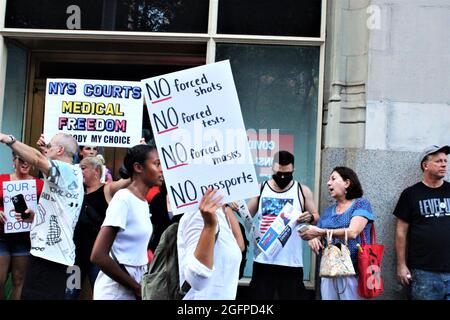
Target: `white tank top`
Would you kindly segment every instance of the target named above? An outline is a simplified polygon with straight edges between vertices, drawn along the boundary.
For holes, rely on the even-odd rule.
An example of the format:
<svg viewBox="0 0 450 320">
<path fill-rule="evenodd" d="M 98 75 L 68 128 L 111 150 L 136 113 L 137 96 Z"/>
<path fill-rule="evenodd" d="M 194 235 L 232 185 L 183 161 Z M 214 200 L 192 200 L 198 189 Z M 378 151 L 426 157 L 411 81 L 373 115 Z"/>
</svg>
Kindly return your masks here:
<svg viewBox="0 0 450 320">
<path fill-rule="evenodd" d="M 293 207 L 303 212 L 303 207 L 299 195 L 303 198 L 303 194 L 298 182 L 294 181 L 292 185 L 288 190 L 281 192 L 274 191 L 270 186 L 268 182 L 264 183 L 259 201 L 258 210 L 256 214 L 256 221 L 259 221 L 259 225 L 261 236 L 266 232 L 271 223 L 277 216 L 287 202 L 291 203 Z M 303 267 L 302 246 L 302 240 L 295 230 L 291 235 L 286 244 L 276 256 L 272 258 L 268 258 L 264 253 L 259 253 L 254 260 L 259 263 L 278 265 L 293 267 Z"/>
</svg>

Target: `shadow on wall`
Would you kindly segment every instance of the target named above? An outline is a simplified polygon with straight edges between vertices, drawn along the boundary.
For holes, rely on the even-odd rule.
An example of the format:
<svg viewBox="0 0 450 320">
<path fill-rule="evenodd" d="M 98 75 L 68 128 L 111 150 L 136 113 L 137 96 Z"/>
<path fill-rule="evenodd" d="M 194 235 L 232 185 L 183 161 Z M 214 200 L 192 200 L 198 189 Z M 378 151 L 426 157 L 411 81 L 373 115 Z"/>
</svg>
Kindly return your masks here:
<svg viewBox="0 0 450 320">
<path fill-rule="evenodd" d="M 320 199 L 319 208 L 321 212 L 332 203 L 332 199 L 329 195 L 326 184 L 333 168 L 337 166 L 346 166 L 352 168 L 357 174 L 361 182 L 364 191 L 364 195 L 371 203 L 374 214 L 378 242 L 385 245 L 385 249 L 382 266 L 382 274 L 385 291 L 378 299 L 406 299 L 406 292 L 396 279 L 396 265 L 394 240 L 395 236 L 395 218 L 392 214 L 401 192 L 407 187 L 419 182 L 422 177 L 419 161 L 420 153 L 377 150 L 347 149 L 327 148 L 322 151 L 322 166 L 320 188 Z"/>
</svg>

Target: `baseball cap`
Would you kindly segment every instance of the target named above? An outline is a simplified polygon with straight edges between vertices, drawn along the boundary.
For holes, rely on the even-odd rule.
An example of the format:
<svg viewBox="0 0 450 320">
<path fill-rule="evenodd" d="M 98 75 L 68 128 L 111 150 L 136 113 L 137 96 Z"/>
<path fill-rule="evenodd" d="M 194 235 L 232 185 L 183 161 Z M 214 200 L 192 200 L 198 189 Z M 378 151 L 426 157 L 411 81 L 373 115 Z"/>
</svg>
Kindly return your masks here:
<svg viewBox="0 0 450 320">
<path fill-rule="evenodd" d="M 450 152 L 450 146 L 446 145 L 442 146 L 432 145 L 427 147 L 426 147 L 421 154 L 420 158 L 420 162 L 421 166 L 424 160 L 426 156 L 437 153 L 438 152 L 443 152 L 448 155 Z"/>
</svg>

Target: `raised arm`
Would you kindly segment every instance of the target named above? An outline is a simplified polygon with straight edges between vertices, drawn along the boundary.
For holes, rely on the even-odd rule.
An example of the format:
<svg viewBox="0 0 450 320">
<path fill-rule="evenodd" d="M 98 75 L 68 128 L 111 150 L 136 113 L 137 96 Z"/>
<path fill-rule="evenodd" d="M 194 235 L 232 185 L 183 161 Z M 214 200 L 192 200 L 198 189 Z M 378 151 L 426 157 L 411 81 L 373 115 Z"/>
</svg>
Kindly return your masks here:
<svg viewBox="0 0 450 320">
<path fill-rule="evenodd" d="M 127 179 L 121 179 L 117 181 L 113 181 L 107 184 L 105 184 L 104 188 L 104 192 L 105 198 L 108 204 L 110 202 L 115 193 L 121 189 L 126 188 L 130 185 L 131 181 L 131 177 Z"/>
<path fill-rule="evenodd" d="M 233 234 L 238 244 L 241 251 L 241 252 L 245 250 L 245 244 L 244 240 L 239 223 L 237 219 L 235 214 L 231 208 L 227 206 L 226 205 L 223 209 L 223 210 L 230 225 Z"/>
<path fill-rule="evenodd" d="M 209 189 L 203 197 L 199 207 L 204 223 L 203 229 L 201 232 L 200 237 L 195 250 L 194 255 L 197 260 L 210 269 L 212 269 L 214 264 L 214 250 L 217 221 L 216 210 L 220 207 L 220 203 L 222 199 L 221 196 L 214 199 L 213 198 L 216 192 L 216 189 Z"/>
<path fill-rule="evenodd" d="M 6 144 L 18 155 L 26 161 L 41 171 L 47 176 L 49 172 L 49 163 L 47 157 L 38 150 L 18 141 L 15 141 L 15 138 L 9 135 L 4 134 L 0 132 L 0 142 Z"/>
</svg>

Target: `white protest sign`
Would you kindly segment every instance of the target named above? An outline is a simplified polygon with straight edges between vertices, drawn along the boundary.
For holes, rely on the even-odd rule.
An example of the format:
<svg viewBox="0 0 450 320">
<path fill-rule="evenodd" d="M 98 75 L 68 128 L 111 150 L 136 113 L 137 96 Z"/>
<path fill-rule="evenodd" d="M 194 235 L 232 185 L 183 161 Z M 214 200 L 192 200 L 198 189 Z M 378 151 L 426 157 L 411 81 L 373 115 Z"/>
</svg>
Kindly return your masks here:
<svg viewBox="0 0 450 320">
<path fill-rule="evenodd" d="M 294 210 L 294 207 L 288 202 L 277 216 L 265 233 L 264 235 L 257 244 L 258 248 L 268 257 L 271 258 L 276 256 L 284 246 L 293 232 L 294 227 L 298 224 L 297 220 L 301 213 L 297 210 Z"/>
<path fill-rule="evenodd" d="M 37 198 L 36 180 L 19 180 L 15 181 L 9 181 L 3 182 L 3 194 L 4 212 L 6 216 L 6 222 L 4 226 L 4 233 L 13 233 L 31 231 L 31 223 L 25 222 L 18 222 L 15 217 L 15 211 L 13 203 L 11 200 L 12 197 L 18 194 L 23 194 L 27 207 L 31 209 L 35 212 L 37 212 L 37 204 L 38 196 Z"/>
<path fill-rule="evenodd" d="M 47 79 L 44 124 L 44 136 L 49 140 L 57 133 L 63 132 L 73 135 L 80 145 L 91 145 L 113 147 L 131 147 L 139 143 L 142 133 L 143 98 L 139 82 L 73 79 Z"/>
<path fill-rule="evenodd" d="M 222 202 L 226 203 L 259 195 L 259 189 L 240 108 L 229 61 L 224 61 L 147 79 L 141 81 L 145 96 L 153 132 L 161 161 L 172 209 L 177 214 L 197 210 L 203 195 L 209 187 L 217 188 L 224 197 Z"/>
</svg>

